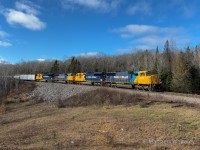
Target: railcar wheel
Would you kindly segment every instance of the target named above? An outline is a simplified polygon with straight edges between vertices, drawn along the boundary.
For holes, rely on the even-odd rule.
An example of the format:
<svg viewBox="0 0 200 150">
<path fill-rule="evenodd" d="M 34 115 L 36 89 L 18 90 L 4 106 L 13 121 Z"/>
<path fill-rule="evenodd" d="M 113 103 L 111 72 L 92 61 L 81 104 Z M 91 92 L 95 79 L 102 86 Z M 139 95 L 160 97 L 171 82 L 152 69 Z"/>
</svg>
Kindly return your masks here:
<svg viewBox="0 0 200 150">
<path fill-rule="evenodd" d="M 148 87 L 148 91 L 152 91 L 152 85 L 149 85 Z"/>
<path fill-rule="evenodd" d="M 112 83 L 111 82 L 109 86 L 112 87 Z"/>
<path fill-rule="evenodd" d="M 142 84 L 142 89 L 144 92 L 145 89 L 143 85 Z"/>
</svg>

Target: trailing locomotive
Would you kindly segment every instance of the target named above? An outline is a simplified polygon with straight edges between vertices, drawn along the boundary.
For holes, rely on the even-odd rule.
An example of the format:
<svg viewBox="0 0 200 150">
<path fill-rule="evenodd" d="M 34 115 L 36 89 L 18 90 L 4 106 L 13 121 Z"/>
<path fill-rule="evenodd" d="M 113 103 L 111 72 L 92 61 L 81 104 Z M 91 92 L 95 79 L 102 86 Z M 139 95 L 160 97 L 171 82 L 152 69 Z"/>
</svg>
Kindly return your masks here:
<svg viewBox="0 0 200 150">
<path fill-rule="evenodd" d="M 116 86 L 122 84 L 131 85 L 133 89 L 134 88 L 143 90 L 147 90 L 151 91 L 159 89 L 162 89 L 161 83 L 159 78 L 157 74 L 144 70 L 146 71 L 142 71 L 128 72 L 129 71 L 123 72 L 93 72 L 81 73 L 55 74 L 44 74 L 20 75 L 16 75 L 15 78 L 17 78 L 21 80 L 29 80 L 34 81 L 32 80 L 39 81 L 53 82 L 60 81 L 64 81 L 67 83 L 87 83 L 93 85 L 97 84 L 98 85 L 105 86 L 103 85 Z"/>
</svg>

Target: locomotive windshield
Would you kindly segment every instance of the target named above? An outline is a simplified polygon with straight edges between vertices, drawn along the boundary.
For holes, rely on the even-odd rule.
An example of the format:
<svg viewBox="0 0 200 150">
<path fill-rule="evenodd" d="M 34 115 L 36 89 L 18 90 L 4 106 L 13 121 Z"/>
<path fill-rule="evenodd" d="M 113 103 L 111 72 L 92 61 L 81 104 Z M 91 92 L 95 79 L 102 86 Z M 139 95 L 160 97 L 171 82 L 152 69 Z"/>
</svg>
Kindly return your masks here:
<svg viewBox="0 0 200 150">
<path fill-rule="evenodd" d="M 146 76 L 151 76 L 152 74 L 152 72 L 148 71 L 146 74 Z"/>
</svg>

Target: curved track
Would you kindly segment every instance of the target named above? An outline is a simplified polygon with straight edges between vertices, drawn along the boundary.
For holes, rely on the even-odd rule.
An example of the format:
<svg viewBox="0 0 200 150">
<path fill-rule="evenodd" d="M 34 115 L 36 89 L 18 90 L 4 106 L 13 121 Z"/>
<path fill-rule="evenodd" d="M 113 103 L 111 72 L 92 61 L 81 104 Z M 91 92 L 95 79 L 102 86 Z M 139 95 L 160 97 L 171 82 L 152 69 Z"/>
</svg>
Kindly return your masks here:
<svg viewBox="0 0 200 150">
<path fill-rule="evenodd" d="M 105 88 L 109 90 L 123 92 L 137 94 L 144 96 L 147 96 L 149 99 L 150 100 L 158 102 L 162 102 L 177 103 L 184 103 L 193 105 L 198 106 L 200 106 L 200 95 L 192 94 L 177 93 L 171 92 L 154 92 L 138 90 L 132 89 L 130 85 L 117 85 L 117 87 L 101 86 L 95 86 L 95 88 L 101 88 L 101 87 L 105 89 Z M 74 84 L 72 85 L 83 86 L 94 86 L 90 84 L 80 83 L 82 84 Z M 68 85 L 70 85 L 63 82 L 57 82 L 55 83 L 60 83 Z"/>
</svg>

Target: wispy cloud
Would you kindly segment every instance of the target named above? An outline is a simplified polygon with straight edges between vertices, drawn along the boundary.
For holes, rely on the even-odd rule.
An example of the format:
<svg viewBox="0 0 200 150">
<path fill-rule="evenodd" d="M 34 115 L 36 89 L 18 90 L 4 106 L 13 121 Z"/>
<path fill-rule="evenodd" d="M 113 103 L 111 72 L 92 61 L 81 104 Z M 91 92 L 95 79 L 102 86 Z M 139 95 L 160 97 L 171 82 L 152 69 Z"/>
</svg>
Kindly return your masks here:
<svg viewBox="0 0 200 150">
<path fill-rule="evenodd" d="M 8 47 L 13 45 L 8 41 L 8 39 L 5 39 L 10 35 L 8 33 L 2 30 L 0 30 L 0 47 Z"/>
<path fill-rule="evenodd" d="M 61 4 L 64 8 L 74 10 L 74 9 L 82 7 L 95 10 L 96 11 L 105 12 L 109 12 L 117 9 L 123 1 L 121 0 L 60 0 Z"/>
<path fill-rule="evenodd" d="M 39 13 L 38 7 L 35 5 L 29 2 L 25 3 L 20 2 L 16 2 L 15 4 L 15 8 L 17 9 L 5 9 L 3 12 L 3 13 L 6 18 L 7 22 L 11 25 L 15 25 L 17 24 L 22 26 L 28 29 L 33 30 L 41 30 L 45 28 L 46 27 L 46 23 L 42 22 L 37 16 Z"/>
<path fill-rule="evenodd" d="M 8 47 L 13 45 L 9 42 L 4 41 L 0 41 L 0 46 L 4 47 Z"/>
<path fill-rule="evenodd" d="M 188 38 L 185 38 L 185 33 L 183 28 L 179 27 L 180 28 L 168 27 L 160 27 L 156 26 L 144 25 L 131 24 L 120 28 L 113 29 L 112 32 L 119 33 L 122 38 L 131 40 L 130 41 L 130 43 L 135 45 L 135 48 L 140 48 L 144 49 L 148 48 L 153 48 L 159 45 L 163 45 L 165 41 L 170 39 L 174 39 L 180 42 L 180 44 L 182 44 L 190 41 L 189 40 Z"/>
<path fill-rule="evenodd" d="M 187 0 L 167 0 L 169 1 L 164 1 L 156 3 L 154 3 L 153 8 L 152 10 L 155 12 L 153 12 L 156 16 L 156 14 L 154 13 L 159 12 L 159 16 L 165 16 L 170 18 L 172 17 L 171 13 L 172 11 L 174 15 L 173 17 L 176 16 L 181 17 L 185 19 L 189 19 L 193 17 L 198 15 L 199 14 L 199 10 L 198 6 L 200 5 L 200 1 L 198 0 L 189 1 Z"/>
<path fill-rule="evenodd" d="M 191 18 L 195 16 L 196 15 L 198 11 L 197 12 L 198 8 L 194 5 L 185 5 L 181 7 L 181 9 L 183 16 L 187 18 Z"/>
<path fill-rule="evenodd" d="M 117 48 L 116 51 L 117 54 L 121 54 L 130 53 L 134 51 L 134 49 L 130 47 L 126 48 Z"/>
<path fill-rule="evenodd" d="M 84 52 L 86 53 L 82 53 L 81 52 L 80 57 L 91 57 L 102 56 L 102 53 L 96 52 Z"/>
<path fill-rule="evenodd" d="M 112 30 L 113 32 L 120 33 L 121 37 L 124 38 L 130 38 L 135 36 L 148 35 L 146 34 L 150 35 L 154 35 L 157 34 L 155 35 L 165 34 L 172 35 L 183 31 L 183 28 L 177 28 L 161 27 L 147 25 L 143 25 L 131 24 L 132 25 L 128 25 L 124 27 L 118 28 Z"/>
<path fill-rule="evenodd" d="M 5 63 L 8 61 L 4 58 L 0 56 L 0 64 Z"/>
<path fill-rule="evenodd" d="M 26 3 L 16 2 L 15 6 L 17 10 L 22 11 L 23 11 L 29 14 L 38 15 L 40 13 L 38 9 L 39 9 L 39 6 L 35 5 L 34 4 L 29 2 L 30 1 L 26 1 Z"/>
<path fill-rule="evenodd" d="M 1 31 L 0 29 L 0 38 L 3 38 L 8 36 L 9 34 L 4 31 Z"/>
<path fill-rule="evenodd" d="M 142 0 L 140 1 L 139 1 L 134 4 L 127 9 L 128 14 L 132 15 L 143 14 L 147 15 L 151 14 L 152 10 L 151 9 L 151 4 L 149 2 Z"/>
<path fill-rule="evenodd" d="M 147 35 L 147 36 L 142 37 L 131 41 L 131 43 L 135 45 L 137 47 L 135 48 L 142 49 L 149 49 L 156 48 L 158 46 L 163 46 L 166 41 L 166 40 L 170 40 L 173 38 L 169 36 L 170 37 L 164 36 L 166 37 L 155 36 L 151 36 Z"/>
</svg>

